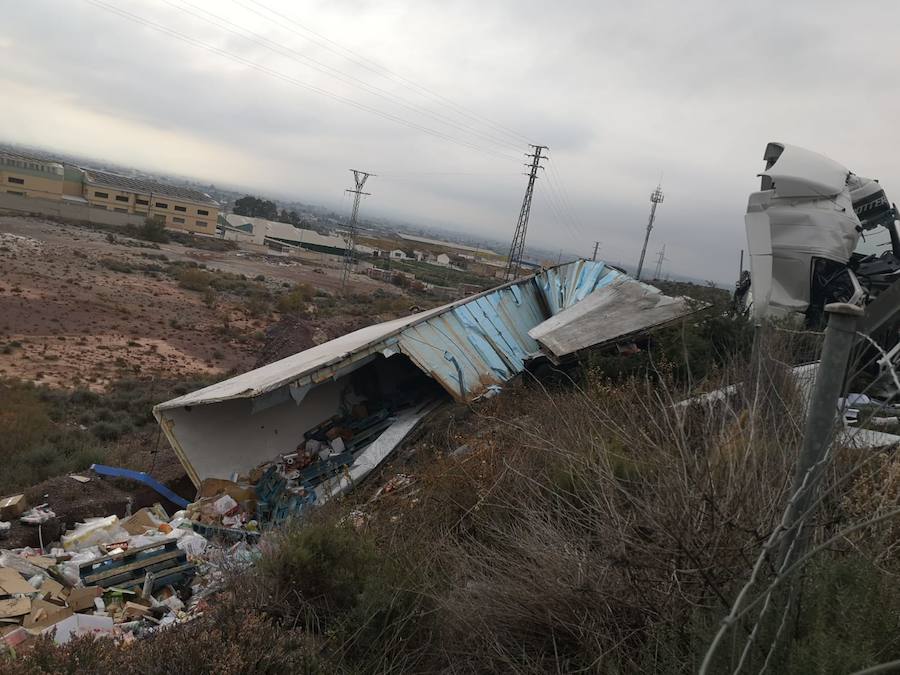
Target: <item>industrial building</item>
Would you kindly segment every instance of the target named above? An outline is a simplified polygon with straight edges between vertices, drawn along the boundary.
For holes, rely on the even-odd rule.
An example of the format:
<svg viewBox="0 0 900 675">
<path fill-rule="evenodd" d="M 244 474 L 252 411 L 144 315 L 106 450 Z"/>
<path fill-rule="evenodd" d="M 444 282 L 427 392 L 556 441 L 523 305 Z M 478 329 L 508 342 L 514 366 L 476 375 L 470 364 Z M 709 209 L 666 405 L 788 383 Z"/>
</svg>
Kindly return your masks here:
<svg viewBox="0 0 900 675">
<path fill-rule="evenodd" d="M 188 188 L 166 184 L 139 178 L 134 178 L 87 168 L 84 173 L 84 197 L 92 207 L 122 213 L 130 213 L 158 218 L 162 220 L 167 228 L 184 230 L 214 236 L 219 213 L 218 204 L 204 193 Z"/>
<path fill-rule="evenodd" d="M 235 214 L 228 214 L 220 219 L 219 228 L 222 238 L 260 245 L 283 245 L 326 254 L 344 256 L 347 247 L 346 238 L 339 236 L 322 234 L 316 231 L 297 227 L 291 224 Z M 376 249 L 356 243 L 353 250 L 358 254 L 371 255 Z"/>
<path fill-rule="evenodd" d="M 58 162 L 0 150 L 0 192 L 23 197 L 40 198 L 56 200 L 73 197 L 78 201 L 82 196 L 81 173 L 77 168 Z"/>
<path fill-rule="evenodd" d="M 82 167 L 45 157 L 37 157 L 0 149 L 0 194 L 33 200 L 31 210 L 42 213 L 41 205 L 47 202 L 77 204 L 99 210 L 161 219 L 168 228 L 210 235 L 215 235 L 219 209 L 218 205 L 209 195 L 189 188 Z"/>
</svg>

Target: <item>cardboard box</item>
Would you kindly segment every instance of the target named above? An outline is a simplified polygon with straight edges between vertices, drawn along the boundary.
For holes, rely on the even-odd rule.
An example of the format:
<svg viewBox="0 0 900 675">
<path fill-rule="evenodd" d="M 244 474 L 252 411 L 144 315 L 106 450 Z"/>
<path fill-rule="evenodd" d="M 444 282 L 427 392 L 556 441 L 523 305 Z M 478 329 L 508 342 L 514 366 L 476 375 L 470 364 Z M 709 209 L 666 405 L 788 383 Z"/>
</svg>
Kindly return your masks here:
<svg viewBox="0 0 900 675">
<path fill-rule="evenodd" d="M 198 495 L 198 499 L 228 495 L 232 497 L 236 502 L 240 503 L 247 500 L 256 498 L 256 493 L 253 487 L 243 487 L 229 480 L 214 478 L 207 478 L 202 481 Z"/>
<path fill-rule="evenodd" d="M 65 603 L 68 595 L 68 589 L 57 581 L 49 577 L 45 577 L 39 590 L 45 594 L 45 598 L 49 596 L 49 599 L 59 604 Z"/>
<path fill-rule="evenodd" d="M 126 619 L 131 620 L 142 618 L 150 614 L 151 608 L 147 606 L 131 601 L 126 601 L 124 608 L 124 612 Z"/>
<path fill-rule="evenodd" d="M 94 608 L 94 599 L 103 596 L 103 589 L 98 586 L 73 588 L 68 595 L 67 602 L 68 606 L 76 612 L 80 612 Z"/>
<path fill-rule="evenodd" d="M 28 504 L 24 494 L 18 494 L 11 496 L 0 498 L 0 520 L 9 521 L 13 520 L 22 514 L 28 508 Z"/>
<path fill-rule="evenodd" d="M 55 558 L 44 556 L 30 556 L 25 558 L 27 562 L 40 568 L 46 570 L 58 563 Z"/>
<path fill-rule="evenodd" d="M 158 519 L 153 514 L 151 509 L 144 507 L 125 520 L 121 522 L 121 527 L 131 535 L 138 535 L 143 534 L 150 529 L 156 529 L 159 523 Z"/>
</svg>

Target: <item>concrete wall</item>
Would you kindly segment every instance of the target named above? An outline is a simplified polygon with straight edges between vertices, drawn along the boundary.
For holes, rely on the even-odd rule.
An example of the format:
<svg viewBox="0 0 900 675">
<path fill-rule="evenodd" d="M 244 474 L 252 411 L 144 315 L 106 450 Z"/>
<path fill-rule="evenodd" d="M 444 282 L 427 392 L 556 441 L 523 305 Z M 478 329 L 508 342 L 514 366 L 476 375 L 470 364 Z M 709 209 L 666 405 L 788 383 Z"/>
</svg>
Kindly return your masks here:
<svg viewBox="0 0 900 675">
<path fill-rule="evenodd" d="M 74 204 L 63 201 L 39 198 L 23 197 L 6 193 L 0 191 L 0 211 L 5 211 L 53 216 L 108 225 L 141 225 L 144 221 L 144 216 L 132 214 L 125 214 L 93 208 L 86 204 Z"/>
</svg>

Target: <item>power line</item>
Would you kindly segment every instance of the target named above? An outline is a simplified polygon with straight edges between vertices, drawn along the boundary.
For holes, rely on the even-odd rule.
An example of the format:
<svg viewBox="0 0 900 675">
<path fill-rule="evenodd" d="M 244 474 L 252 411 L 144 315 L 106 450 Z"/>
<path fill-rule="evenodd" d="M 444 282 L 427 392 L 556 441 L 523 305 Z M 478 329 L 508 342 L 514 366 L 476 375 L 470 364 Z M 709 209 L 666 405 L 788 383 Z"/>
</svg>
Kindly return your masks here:
<svg viewBox="0 0 900 675">
<path fill-rule="evenodd" d="M 562 194 L 564 203 L 577 229 L 581 234 L 581 229 L 584 224 L 578 215 L 577 211 L 572 206 L 565 184 L 559 171 L 551 164 L 549 167 L 549 172 L 554 181 L 556 182 Z"/>
<path fill-rule="evenodd" d="M 290 46 L 271 39 L 241 26 L 231 20 L 199 7 L 186 0 L 180 0 L 183 4 L 193 8 L 212 18 L 208 19 L 197 12 L 170 0 L 162 0 L 168 5 L 231 34 L 263 47 L 277 54 L 284 56 L 316 71 L 336 78 L 351 85 L 362 89 L 373 95 L 417 114 L 425 115 L 465 133 L 479 137 L 504 149 L 518 147 L 509 142 L 465 125 L 460 124 L 448 117 L 432 111 L 388 91 L 303 54 Z"/>
<path fill-rule="evenodd" d="M 455 138 L 444 133 L 407 120 L 391 113 L 385 112 L 302 81 L 288 75 L 187 35 L 156 22 L 98 0 L 84 0 L 105 11 L 111 12 L 131 21 L 145 26 L 191 45 L 224 57 L 303 89 L 319 94 L 363 111 L 371 113 L 435 137 L 467 148 L 503 159 L 513 159 L 513 157 Z"/>
<path fill-rule="evenodd" d="M 311 29 L 290 16 L 273 9 L 258 0 L 248 0 L 253 4 L 288 23 L 298 27 L 308 35 L 303 37 L 355 63 L 359 66 L 380 76 L 398 81 L 408 87 L 425 93 L 455 109 L 462 115 L 474 121 L 479 120 L 506 134 L 518 143 L 531 141 L 528 137 L 506 126 L 459 105 L 450 99 L 426 87 L 415 82 Z M 299 35 L 301 34 L 251 8 L 239 0 L 232 0 L 233 3 L 266 19 L 284 29 Z"/>
<path fill-rule="evenodd" d="M 574 222 L 566 211 L 562 203 L 561 197 L 548 172 L 547 177 L 547 185 L 548 189 L 546 194 L 548 199 L 549 204 L 559 222 L 565 227 L 576 246 L 583 237 Z"/>
</svg>

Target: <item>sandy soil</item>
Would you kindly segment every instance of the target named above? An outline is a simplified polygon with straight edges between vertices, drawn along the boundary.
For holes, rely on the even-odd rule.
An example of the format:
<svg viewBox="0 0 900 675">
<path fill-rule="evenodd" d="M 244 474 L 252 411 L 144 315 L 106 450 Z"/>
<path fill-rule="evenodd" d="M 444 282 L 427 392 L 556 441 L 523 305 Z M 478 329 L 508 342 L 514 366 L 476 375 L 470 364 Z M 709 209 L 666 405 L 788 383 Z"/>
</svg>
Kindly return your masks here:
<svg viewBox="0 0 900 675">
<path fill-rule="evenodd" d="M 107 269 L 99 261 L 112 259 L 131 264 L 165 263 L 141 256 L 164 254 L 170 261 L 193 260 L 212 268 L 253 277 L 263 275 L 272 287 L 303 282 L 332 292 L 340 287 L 340 270 L 324 268 L 323 256 L 311 255 L 309 260 L 289 260 L 242 251 L 212 252 L 165 243 L 156 250 L 134 246 L 136 242 L 120 237 L 111 243 L 104 233 L 35 218 L 0 215 L 0 374 L 62 387 L 80 384 L 101 391 L 109 381 L 123 377 L 175 377 L 199 374 L 218 374 L 250 368 L 257 362 L 261 336 L 272 320 L 248 318 L 237 299 L 219 299 L 213 308 L 204 304 L 201 294 L 180 288 L 172 279 L 161 273 L 157 279 L 140 272 L 125 273 Z M 351 290 L 364 293 L 388 286 L 359 275 L 352 275 Z"/>
</svg>

